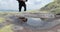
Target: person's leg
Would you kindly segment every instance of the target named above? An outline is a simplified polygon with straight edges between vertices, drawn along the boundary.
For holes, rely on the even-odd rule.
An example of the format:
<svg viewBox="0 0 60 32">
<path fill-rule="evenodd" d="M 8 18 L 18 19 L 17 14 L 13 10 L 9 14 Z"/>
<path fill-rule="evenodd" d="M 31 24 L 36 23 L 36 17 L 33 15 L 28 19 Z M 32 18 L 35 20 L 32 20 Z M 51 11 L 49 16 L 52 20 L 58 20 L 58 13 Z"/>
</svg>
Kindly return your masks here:
<svg viewBox="0 0 60 32">
<path fill-rule="evenodd" d="M 26 11 L 26 3 L 24 6 L 24 11 Z"/>
<path fill-rule="evenodd" d="M 23 5 L 19 4 L 19 12 L 21 12 L 22 6 Z"/>
</svg>

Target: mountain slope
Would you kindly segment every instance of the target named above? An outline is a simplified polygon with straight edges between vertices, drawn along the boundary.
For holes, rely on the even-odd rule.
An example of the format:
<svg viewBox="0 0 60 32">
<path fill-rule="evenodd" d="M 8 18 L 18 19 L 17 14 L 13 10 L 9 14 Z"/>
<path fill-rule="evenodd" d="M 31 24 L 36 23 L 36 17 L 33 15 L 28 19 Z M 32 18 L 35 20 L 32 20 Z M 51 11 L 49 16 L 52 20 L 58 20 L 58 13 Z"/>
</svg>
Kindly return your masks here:
<svg viewBox="0 0 60 32">
<path fill-rule="evenodd" d="M 53 2 L 48 4 L 44 7 L 41 8 L 41 11 L 50 11 L 56 13 L 60 13 L 60 0 L 56 0 Z"/>
</svg>

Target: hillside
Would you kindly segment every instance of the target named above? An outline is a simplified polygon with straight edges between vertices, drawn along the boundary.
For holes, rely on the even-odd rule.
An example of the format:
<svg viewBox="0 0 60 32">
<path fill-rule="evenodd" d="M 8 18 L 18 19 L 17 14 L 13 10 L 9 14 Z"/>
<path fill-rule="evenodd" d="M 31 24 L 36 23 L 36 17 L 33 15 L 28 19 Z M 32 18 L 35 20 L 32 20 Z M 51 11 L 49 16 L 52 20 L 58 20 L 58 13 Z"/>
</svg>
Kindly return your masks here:
<svg viewBox="0 0 60 32">
<path fill-rule="evenodd" d="M 50 11 L 57 14 L 58 13 L 60 13 L 60 0 L 54 0 L 54 2 L 48 4 L 44 7 L 42 7 L 40 11 Z"/>
</svg>

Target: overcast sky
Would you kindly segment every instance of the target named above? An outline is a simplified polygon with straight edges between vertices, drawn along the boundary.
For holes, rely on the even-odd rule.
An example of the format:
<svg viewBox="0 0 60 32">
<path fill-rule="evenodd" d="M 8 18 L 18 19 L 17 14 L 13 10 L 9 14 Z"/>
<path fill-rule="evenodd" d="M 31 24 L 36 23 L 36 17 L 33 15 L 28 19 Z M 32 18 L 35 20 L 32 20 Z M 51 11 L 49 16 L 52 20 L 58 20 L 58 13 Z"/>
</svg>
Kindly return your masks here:
<svg viewBox="0 0 60 32">
<path fill-rule="evenodd" d="M 54 0 L 28 0 L 28 2 L 26 2 L 27 6 L 27 8 L 28 10 L 39 9 L 49 3 L 53 1 Z M 18 10 L 18 2 L 15 0 L 0 0 L 0 10 L 4 9 L 7 10 Z"/>
</svg>

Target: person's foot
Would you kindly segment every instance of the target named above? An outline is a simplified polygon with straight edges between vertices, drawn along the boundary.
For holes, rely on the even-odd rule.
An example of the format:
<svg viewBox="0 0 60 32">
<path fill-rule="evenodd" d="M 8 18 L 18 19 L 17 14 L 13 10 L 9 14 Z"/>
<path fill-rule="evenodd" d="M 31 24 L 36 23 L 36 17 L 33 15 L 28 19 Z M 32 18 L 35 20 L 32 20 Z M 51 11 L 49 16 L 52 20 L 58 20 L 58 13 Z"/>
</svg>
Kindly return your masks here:
<svg viewBox="0 0 60 32">
<path fill-rule="evenodd" d="M 21 12 L 20 10 L 19 12 Z"/>
</svg>

